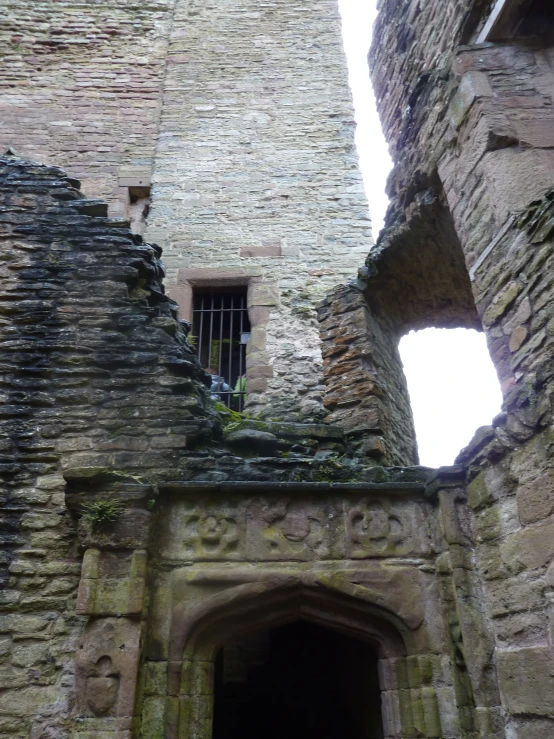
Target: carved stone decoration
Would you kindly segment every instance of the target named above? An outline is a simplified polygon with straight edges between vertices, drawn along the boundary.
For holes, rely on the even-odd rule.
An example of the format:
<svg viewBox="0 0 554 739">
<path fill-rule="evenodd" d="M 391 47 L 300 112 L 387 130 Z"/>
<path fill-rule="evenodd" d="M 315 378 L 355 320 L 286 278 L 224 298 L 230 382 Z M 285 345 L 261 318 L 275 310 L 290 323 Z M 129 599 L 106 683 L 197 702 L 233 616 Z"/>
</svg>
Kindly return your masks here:
<svg viewBox="0 0 554 739">
<path fill-rule="evenodd" d="M 182 500 L 173 508 L 172 515 L 163 522 L 164 530 L 161 539 L 165 548 L 164 554 L 169 557 L 199 560 L 244 559 L 244 511 L 237 503 L 221 500 L 215 500 L 211 502 L 200 502 L 196 500 Z"/>
<path fill-rule="evenodd" d="M 108 655 L 99 658 L 95 666 L 96 673 L 88 677 L 86 681 L 86 699 L 89 707 L 95 716 L 102 716 L 108 714 L 115 704 L 117 700 L 120 683 L 120 675 L 114 670 L 112 660 Z"/>
<path fill-rule="evenodd" d="M 348 513 L 346 522 L 347 530 L 347 554 L 354 559 L 379 556 L 391 556 L 410 553 L 416 548 L 417 540 L 414 536 L 414 528 L 409 511 L 400 504 L 396 506 L 389 501 L 365 499 L 356 504 Z"/>
<path fill-rule="evenodd" d="M 335 517 L 333 513 L 329 514 L 326 506 L 321 504 L 317 506 L 307 501 L 298 501 L 284 500 L 278 501 L 260 500 L 249 509 L 248 536 L 248 556 L 268 560 L 276 559 L 309 560 L 329 557 L 332 540 L 330 529 Z"/>
<path fill-rule="evenodd" d="M 79 643 L 76 655 L 76 704 L 75 708 L 77 716 L 102 718 L 115 717 L 119 718 L 132 716 L 139 654 L 140 630 L 140 621 L 127 618 L 110 618 L 92 619 L 87 626 Z"/>
<path fill-rule="evenodd" d="M 199 557 L 214 555 L 220 555 L 236 550 L 239 540 L 237 523 L 235 518 L 216 512 L 215 514 L 201 513 L 197 516 L 191 516 L 187 528 L 188 538 L 194 549 L 195 554 Z"/>
</svg>

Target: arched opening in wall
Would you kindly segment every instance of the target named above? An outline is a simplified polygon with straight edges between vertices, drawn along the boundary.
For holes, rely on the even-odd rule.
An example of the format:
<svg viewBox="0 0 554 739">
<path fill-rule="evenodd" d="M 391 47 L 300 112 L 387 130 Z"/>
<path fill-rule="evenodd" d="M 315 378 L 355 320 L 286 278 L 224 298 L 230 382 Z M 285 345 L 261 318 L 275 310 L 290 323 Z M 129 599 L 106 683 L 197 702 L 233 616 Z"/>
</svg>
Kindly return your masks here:
<svg viewBox="0 0 554 739">
<path fill-rule="evenodd" d="M 375 98 L 368 72 L 367 52 L 371 43 L 371 30 L 377 14 L 377 0 L 368 0 L 361 9 L 359 0 L 337 0 L 342 18 L 343 37 L 357 122 L 356 140 L 377 246 L 368 259 L 368 274 L 374 276 L 367 291 L 368 302 L 382 329 L 390 330 L 395 339 L 411 331 L 400 343 L 400 352 L 404 365 L 415 423 L 420 463 L 432 466 L 451 464 L 479 426 L 489 423 L 501 407 L 499 383 L 487 350 L 484 334 L 475 330 L 481 328 L 463 254 L 438 176 L 430 172 L 425 180 L 416 178 L 411 189 L 389 214 L 387 229 L 377 237 L 388 202 L 384 188 L 391 164 L 375 106 Z M 384 382 L 384 404 L 389 403 L 389 419 L 409 415 L 405 389 L 394 383 L 389 367 Z M 404 427 L 390 435 L 389 446 L 396 452 L 400 447 L 398 439 L 406 439 L 409 435 Z M 538 9 L 545 4 L 541 0 L 532 0 Z M 444 327 L 440 329 L 426 329 L 430 326 Z"/>
<path fill-rule="evenodd" d="M 490 424 L 495 415 L 501 411 L 502 396 L 497 375 L 488 350 L 484 333 L 471 329 L 443 329 L 430 328 L 418 331 L 411 331 L 401 339 L 399 349 L 406 377 L 414 419 L 420 464 L 435 467 L 452 464 L 460 450 L 469 443 L 478 427 Z"/>
<path fill-rule="evenodd" d="M 218 652 L 215 669 L 213 739 L 321 739 L 382 739 L 384 735 L 381 713 L 381 701 L 377 669 L 377 653 L 370 644 L 327 628 L 300 620 L 262 632 L 258 632 L 227 643 Z"/>
</svg>

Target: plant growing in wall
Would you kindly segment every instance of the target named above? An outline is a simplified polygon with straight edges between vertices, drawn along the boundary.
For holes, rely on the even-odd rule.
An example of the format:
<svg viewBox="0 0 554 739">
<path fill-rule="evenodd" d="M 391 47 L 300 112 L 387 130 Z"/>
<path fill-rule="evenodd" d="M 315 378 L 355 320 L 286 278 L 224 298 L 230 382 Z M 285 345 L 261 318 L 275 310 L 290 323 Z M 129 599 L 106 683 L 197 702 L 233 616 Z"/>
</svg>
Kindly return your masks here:
<svg viewBox="0 0 554 739">
<path fill-rule="evenodd" d="M 82 504 L 82 511 L 83 515 L 90 524 L 93 529 L 104 528 L 114 524 L 121 515 L 124 509 L 124 504 L 119 500 L 113 499 L 108 497 L 104 497 L 92 502 Z"/>
</svg>

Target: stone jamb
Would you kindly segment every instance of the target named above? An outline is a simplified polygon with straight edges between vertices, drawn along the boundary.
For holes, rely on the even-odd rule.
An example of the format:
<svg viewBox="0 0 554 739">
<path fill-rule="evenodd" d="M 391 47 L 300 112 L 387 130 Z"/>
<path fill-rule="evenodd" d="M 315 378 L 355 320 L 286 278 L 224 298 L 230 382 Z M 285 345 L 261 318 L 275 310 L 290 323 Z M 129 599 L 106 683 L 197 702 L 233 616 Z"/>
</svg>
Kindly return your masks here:
<svg viewBox="0 0 554 739">
<path fill-rule="evenodd" d="M 248 312 L 251 326 L 251 338 L 246 348 L 246 393 L 264 393 L 267 389 L 268 381 L 273 375 L 273 370 L 266 352 L 266 330 L 272 308 L 279 304 L 279 296 L 277 284 L 263 279 L 263 271 L 261 267 L 244 267 L 239 269 L 221 268 L 182 268 L 178 270 L 176 284 L 168 288 L 168 295 L 178 303 L 181 317 L 192 322 L 192 305 L 194 288 L 204 287 L 246 287 Z"/>
</svg>

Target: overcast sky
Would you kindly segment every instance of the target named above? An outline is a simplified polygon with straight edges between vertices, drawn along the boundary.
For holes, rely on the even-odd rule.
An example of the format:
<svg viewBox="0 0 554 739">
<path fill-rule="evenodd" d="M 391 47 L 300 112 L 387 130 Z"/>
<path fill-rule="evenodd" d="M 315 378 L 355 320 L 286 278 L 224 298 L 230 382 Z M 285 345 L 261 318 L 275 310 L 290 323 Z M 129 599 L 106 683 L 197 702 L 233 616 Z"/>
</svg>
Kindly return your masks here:
<svg viewBox="0 0 554 739">
<path fill-rule="evenodd" d="M 500 409 L 501 399 L 498 381 L 487 350 L 484 335 L 475 331 L 429 329 L 411 333 L 400 341 L 400 350 L 407 377 L 415 421 L 421 464 L 432 466 L 452 464 L 459 450 L 468 443 L 479 426 L 489 424 Z M 357 127 L 356 142 L 371 213 L 375 239 L 381 229 L 388 201 L 384 191 L 386 178 L 391 168 L 391 163 L 380 127 L 370 83 L 366 57 L 371 41 L 371 28 L 376 15 L 375 0 L 338 0 L 343 20 L 343 33 L 349 68 L 349 74 L 356 112 Z"/>
</svg>

